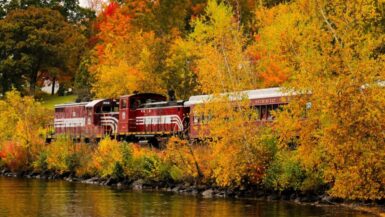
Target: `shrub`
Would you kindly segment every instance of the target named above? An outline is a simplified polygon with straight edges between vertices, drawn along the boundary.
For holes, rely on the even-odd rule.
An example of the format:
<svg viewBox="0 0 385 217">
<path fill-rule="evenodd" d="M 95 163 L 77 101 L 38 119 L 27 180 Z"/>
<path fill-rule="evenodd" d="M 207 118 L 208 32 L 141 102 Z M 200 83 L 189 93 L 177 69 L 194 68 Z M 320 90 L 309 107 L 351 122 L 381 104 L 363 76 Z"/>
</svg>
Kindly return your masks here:
<svg viewBox="0 0 385 217">
<path fill-rule="evenodd" d="M 184 172 L 178 167 L 176 165 L 172 165 L 174 166 L 171 166 L 169 170 L 170 178 L 175 181 L 179 181 L 183 180 L 184 176 Z"/>
<path fill-rule="evenodd" d="M 263 184 L 268 188 L 281 191 L 289 189 L 296 190 L 300 190 L 302 183 L 304 179 L 304 174 L 305 174 L 300 165 L 300 162 L 296 159 L 295 155 L 295 151 L 281 150 L 274 157 L 272 161 L 267 170 L 263 179 Z"/>
<path fill-rule="evenodd" d="M 65 137 L 59 137 L 59 138 L 47 146 L 47 167 L 49 170 L 53 170 L 61 174 L 66 172 L 75 173 L 81 164 L 81 162 L 84 157 L 84 152 L 79 152 L 79 148 L 82 144 L 75 144 L 69 139 Z"/>
<path fill-rule="evenodd" d="M 29 166 L 29 158 L 27 149 L 23 146 L 15 142 L 12 141 L 8 141 L 4 143 L 3 144 L 0 151 L 1 160 L 4 166 L 14 172 L 19 172 L 28 170 Z"/>
<path fill-rule="evenodd" d="M 42 151 L 37 157 L 37 159 L 32 163 L 33 169 L 37 172 L 43 172 L 47 170 L 48 169 L 48 165 L 47 160 L 48 155 L 46 151 Z"/>
<path fill-rule="evenodd" d="M 118 169 L 120 173 L 124 171 L 116 168 L 117 167 L 122 167 L 123 163 L 123 154 L 122 150 L 123 144 L 115 140 L 111 140 L 108 136 L 102 140 L 100 142 L 92 157 L 93 166 L 94 166 L 98 174 L 103 177 L 109 177 L 113 176 L 122 177 L 125 175 L 123 174 L 116 174 Z M 119 166 L 116 165 L 119 164 Z"/>
</svg>

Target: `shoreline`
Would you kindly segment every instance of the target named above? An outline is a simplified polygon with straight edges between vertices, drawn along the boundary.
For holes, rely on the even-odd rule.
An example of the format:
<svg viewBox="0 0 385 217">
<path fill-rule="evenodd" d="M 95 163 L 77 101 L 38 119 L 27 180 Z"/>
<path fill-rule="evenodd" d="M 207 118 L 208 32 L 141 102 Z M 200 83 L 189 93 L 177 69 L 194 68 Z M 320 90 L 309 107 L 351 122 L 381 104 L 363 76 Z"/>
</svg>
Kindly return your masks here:
<svg viewBox="0 0 385 217">
<path fill-rule="evenodd" d="M 4 177 L 45 180 L 62 180 L 68 182 L 80 183 L 85 184 L 102 186 L 125 190 L 142 191 L 152 192 L 150 191 L 166 192 L 183 195 L 187 195 L 209 199 L 214 198 L 243 199 L 274 201 L 283 201 L 300 205 L 308 205 L 320 207 L 334 206 L 338 206 L 377 216 L 385 217 L 385 204 L 373 203 L 358 201 L 349 201 L 331 197 L 325 194 L 321 195 L 310 194 L 306 195 L 293 192 L 279 192 L 260 189 L 238 189 L 222 188 L 214 186 L 199 184 L 198 185 L 185 182 L 178 183 L 164 182 L 147 181 L 143 179 L 127 180 L 129 179 L 120 180 L 101 178 L 96 176 L 92 177 L 77 177 L 70 174 L 56 174 L 52 172 L 41 173 L 25 172 L 20 174 L 11 172 L 3 168 L 0 172 L 0 176 Z"/>
</svg>

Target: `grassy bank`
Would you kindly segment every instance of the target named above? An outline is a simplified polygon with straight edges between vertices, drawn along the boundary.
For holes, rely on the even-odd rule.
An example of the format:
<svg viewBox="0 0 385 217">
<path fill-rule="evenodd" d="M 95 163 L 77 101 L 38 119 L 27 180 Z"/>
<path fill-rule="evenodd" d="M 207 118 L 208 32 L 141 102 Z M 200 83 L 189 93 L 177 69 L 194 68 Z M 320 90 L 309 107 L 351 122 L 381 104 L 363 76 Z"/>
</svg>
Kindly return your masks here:
<svg viewBox="0 0 385 217">
<path fill-rule="evenodd" d="M 75 101 L 77 97 L 76 95 L 61 96 L 53 95 L 44 95 L 41 99 L 42 104 L 45 108 L 49 109 L 53 109 L 55 105 L 60 104 L 75 102 Z"/>
</svg>

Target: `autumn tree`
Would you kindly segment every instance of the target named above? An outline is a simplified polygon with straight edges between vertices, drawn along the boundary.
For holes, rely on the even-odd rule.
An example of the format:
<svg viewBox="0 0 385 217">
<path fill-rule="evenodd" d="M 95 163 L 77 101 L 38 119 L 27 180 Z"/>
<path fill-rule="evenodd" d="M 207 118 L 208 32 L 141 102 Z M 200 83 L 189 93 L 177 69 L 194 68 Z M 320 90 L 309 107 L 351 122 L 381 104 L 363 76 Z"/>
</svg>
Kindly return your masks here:
<svg viewBox="0 0 385 217">
<path fill-rule="evenodd" d="M 252 68 L 244 48 L 246 45 L 246 39 L 242 31 L 242 26 L 234 18 L 233 12 L 231 7 L 222 3 L 218 3 L 215 1 L 209 1 L 205 10 L 206 16 L 199 17 L 193 21 L 194 30 L 189 36 L 189 43 L 192 43 L 196 50 L 197 59 L 196 64 L 196 72 L 199 84 L 203 92 L 208 93 L 217 93 L 240 90 L 251 89 L 256 88 L 259 83 L 255 72 Z"/>
<path fill-rule="evenodd" d="M 165 61 L 166 68 L 162 74 L 162 78 L 168 90 L 174 90 L 177 98 L 183 99 L 187 99 L 191 96 L 200 92 L 196 73 L 196 64 L 197 56 L 195 52 L 195 48 L 193 44 L 186 41 L 181 38 L 176 38 L 171 45 L 169 51 L 167 58 Z"/>
<path fill-rule="evenodd" d="M 105 10 L 103 19 L 99 24 L 100 31 L 97 36 L 99 41 L 94 50 L 94 65 L 90 68 L 96 81 L 93 85 L 93 92 L 99 97 L 115 97 L 137 91 L 164 92 L 160 79 L 158 67 L 160 67 L 160 63 L 156 55 L 159 47 L 159 41 L 153 32 L 144 32 L 132 25 L 132 16 L 126 7 L 120 6 L 116 3 L 111 3 Z"/>
<path fill-rule="evenodd" d="M 35 101 L 32 97 L 21 97 L 20 93 L 14 90 L 8 92 L 5 96 L 4 100 L 0 100 L 0 127 L 1 131 L 0 136 L 0 155 L 5 163 L 12 167 L 14 166 L 20 169 L 26 169 L 35 160 L 37 155 L 42 151 L 45 141 L 45 128 L 52 116 L 46 110 L 40 103 Z"/>
<path fill-rule="evenodd" d="M 85 37 L 79 33 L 76 27 L 70 24 L 58 12 L 49 9 L 35 8 L 32 7 L 24 10 L 19 9 L 10 12 L 6 18 L 0 21 L 0 35 L 3 40 L 0 42 L 1 56 L 1 71 L 2 91 L 3 93 L 9 90 L 14 83 L 16 88 L 20 88 L 22 84 L 28 83 L 30 94 L 34 94 L 35 88 L 40 78 L 45 74 L 55 79 L 73 76 L 78 64 L 78 59 L 81 54 L 85 44 Z"/>
<path fill-rule="evenodd" d="M 181 147 L 179 154 L 173 159 L 182 159 L 183 164 L 177 168 L 191 168 L 196 174 L 198 171 L 191 162 L 195 162 L 202 171 L 203 176 L 221 186 L 231 186 L 235 187 L 251 185 L 256 185 L 262 182 L 263 173 L 272 154 L 269 147 L 253 123 L 257 120 L 258 115 L 256 111 L 250 107 L 250 102 L 245 93 L 240 91 L 258 87 L 260 82 L 247 54 L 247 38 L 243 35 L 242 26 L 237 20 L 231 6 L 213 1 L 209 1 L 205 10 L 205 14 L 195 19 L 192 25 L 194 29 L 186 41 L 180 41 L 178 51 L 183 48 L 186 55 L 172 56 L 169 62 L 189 61 L 191 69 L 196 75 L 197 85 L 194 89 L 213 94 L 200 104 L 195 105 L 191 121 L 200 120 L 199 124 L 196 128 L 201 138 L 208 138 L 202 142 L 205 148 L 206 158 L 199 156 L 192 158 L 192 153 L 186 145 Z M 201 150 L 197 147 L 192 150 Z M 186 58 L 180 60 L 180 56 Z"/>
<path fill-rule="evenodd" d="M 298 146 L 298 159 L 307 174 L 307 185 L 314 189 L 321 179 L 331 184 L 330 194 L 339 197 L 353 199 L 380 199 L 385 197 L 384 184 L 384 157 L 385 153 L 382 146 L 384 137 L 383 110 L 385 106 L 383 85 L 384 75 L 384 56 L 377 51 L 382 45 L 384 37 L 384 32 L 380 22 L 383 16 L 383 4 L 376 1 L 315 1 L 299 0 L 279 10 L 267 10 L 263 16 L 272 18 L 269 25 L 263 26 L 261 30 L 262 35 L 269 35 L 277 39 L 275 43 L 282 45 L 274 48 L 276 54 L 280 57 L 282 69 L 290 71 L 291 78 L 286 86 L 297 94 L 285 111 L 278 116 L 276 123 L 281 139 L 281 148 L 287 149 L 294 144 Z M 285 25 L 290 26 L 295 26 L 295 29 L 279 29 Z M 280 12 L 285 9 L 286 13 Z"/>
</svg>

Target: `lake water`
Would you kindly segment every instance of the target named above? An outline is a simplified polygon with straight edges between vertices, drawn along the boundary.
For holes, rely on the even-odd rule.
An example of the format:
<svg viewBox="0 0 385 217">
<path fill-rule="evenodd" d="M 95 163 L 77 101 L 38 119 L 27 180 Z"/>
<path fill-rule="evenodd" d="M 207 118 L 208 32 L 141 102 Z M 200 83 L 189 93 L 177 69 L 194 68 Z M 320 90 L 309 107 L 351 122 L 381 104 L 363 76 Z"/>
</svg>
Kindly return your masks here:
<svg viewBox="0 0 385 217">
<path fill-rule="evenodd" d="M 312 216 L 330 216 L 347 217 L 370 216 L 370 215 L 354 211 L 340 207 L 321 207 L 298 205 L 287 202 L 274 202 L 240 199 L 206 199 L 189 196 L 178 195 L 169 193 L 151 192 L 140 192 L 125 190 L 118 190 L 113 188 L 60 181 L 50 181 L 21 179 L 0 177 L 0 216 L 19 217 L 29 216 L 44 217 L 56 216 L 107 217 L 118 217 L 122 216 L 143 217 L 193 217 L 197 216 L 206 217 L 217 217 L 270 216 L 288 217 L 291 216 L 299 217 Z"/>
</svg>

